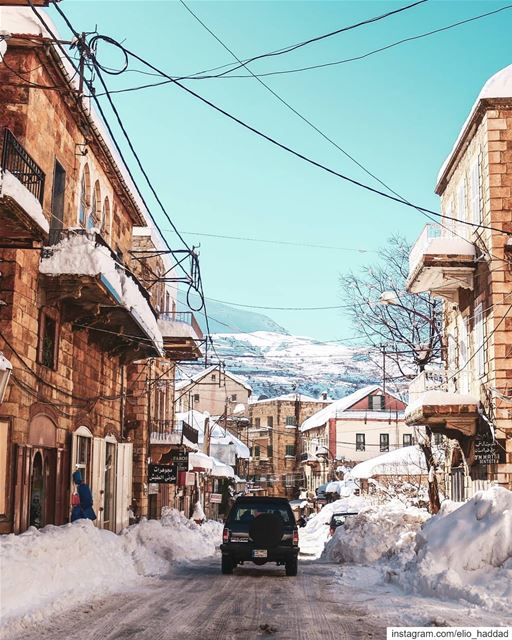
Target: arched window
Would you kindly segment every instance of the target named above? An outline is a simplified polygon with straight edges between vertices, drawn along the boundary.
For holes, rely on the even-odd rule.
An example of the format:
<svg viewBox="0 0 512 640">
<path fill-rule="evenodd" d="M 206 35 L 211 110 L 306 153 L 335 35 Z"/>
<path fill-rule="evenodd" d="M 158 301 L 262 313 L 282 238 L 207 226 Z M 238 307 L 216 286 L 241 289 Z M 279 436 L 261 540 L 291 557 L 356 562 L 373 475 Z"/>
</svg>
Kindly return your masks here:
<svg viewBox="0 0 512 640">
<path fill-rule="evenodd" d="M 83 169 L 80 187 L 79 212 L 79 224 L 85 226 L 87 215 L 87 211 L 89 207 L 90 199 L 90 173 L 88 165 L 86 164 Z"/>
<path fill-rule="evenodd" d="M 93 192 L 90 213 L 87 219 L 87 229 L 99 228 L 101 209 L 101 192 L 100 188 L 99 181 L 96 181 Z"/>
<path fill-rule="evenodd" d="M 102 216 L 101 220 L 101 224 L 100 228 L 102 233 L 107 236 L 110 234 L 110 206 L 108 197 L 105 197 L 103 204 Z"/>
</svg>

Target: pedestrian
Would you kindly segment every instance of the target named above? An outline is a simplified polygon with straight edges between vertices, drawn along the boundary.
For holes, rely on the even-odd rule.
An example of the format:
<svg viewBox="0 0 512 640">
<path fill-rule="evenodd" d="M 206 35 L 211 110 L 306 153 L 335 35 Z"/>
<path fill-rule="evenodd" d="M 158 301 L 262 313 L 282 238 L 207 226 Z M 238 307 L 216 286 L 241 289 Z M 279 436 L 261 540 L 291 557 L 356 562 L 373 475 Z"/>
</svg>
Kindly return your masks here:
<svg viewBox="0 0 512 640">
<path fill-rule="evenodd" d="M 76 494 L 73 495 L 72 500 L 71 522 L 80 519 L 85 519 L 96 520 L 96 515 L 93 509 L 93 500 L 91 491 L 88 485 L 82 481 L 82 477 L 79 469 L 73 473 L 73 480 L 76 485 Z"/>
</svg>

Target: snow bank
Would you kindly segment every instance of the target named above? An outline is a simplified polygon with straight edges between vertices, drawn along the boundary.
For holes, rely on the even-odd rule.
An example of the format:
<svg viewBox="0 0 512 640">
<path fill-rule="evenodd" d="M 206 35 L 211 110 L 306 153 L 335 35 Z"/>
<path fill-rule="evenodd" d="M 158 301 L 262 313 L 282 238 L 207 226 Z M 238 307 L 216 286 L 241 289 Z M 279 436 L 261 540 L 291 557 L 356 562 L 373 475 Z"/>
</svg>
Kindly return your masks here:
<svg viewBox="0 0 512 640">
<path fill-rule="evenodd" d="M 500 487 L 493 487 L 475 495 L 471 500 L 458 506 L 452 503 L 428 521 L 416 537 L 416 557 L 399 576 L 397 581 L 400 585 L 427 595 L 447 599 L 463 600 L 490 608 L 506 610 L 512 599 L 512 492 Z"/>
<path fill-rule="evenodd" d="M 326 559 L 336 562 L 367 564 L 375 562 L 383 558 L 390 558 L 394 556 L 401 556 L 402 563 L 414 555 L 414 543 L 417 532 L 425 521 L 429 518 L 429 514 L 424 510 L 413 507 L 408 507 L 397 501 L 381 505 L 368 506 L 361 510 L 359 514 L 348 518 L 343 526 L 337 528 L 335 534 L 325 547 L 325 555 Z"/>
<path fill-rule="evenodd" d="M 305 527 L 299 529 L 299 545 L 301 554 L 316 557 L 320 557 L 323 551 L 329 536 L 329 523 L 334 513 L 346 511 L 352 511 L 357 512 L 368 504 L 365 499 L 357 496 L 350 496 L 325 505 L 318 514 L 309 519 Z"/>
<path fill-rule="evenodd" d="M 0 536 L 0 616 L 3 626 L 12 630 L 13 625 L 35 620 L 109 592 L 113 592 L 132 586 L 145 577 L 167 574 L 173 564 L 193 561 L 213 555 L 222 538 L 222 524 L 210 521 L 198 526 L 173 509 L 165 509 L 161 520 L 143 521 L 126 529 L 119 535 L 95 527 L 90 520 L 82 520 L 59 527 L 50 525 L 40 530 L 32 528 L 20 535 Z"/>
<path fill-rule="evenodd" d="M 376 476 L 386 475 L 399 476 L 408 476 L 427 475 L 425 456 L 418 445 L 413 445 L 393 450 L 357 464 L 352 470 L 353 477 L 361 479 L 367 479 Z"/>
</svg>

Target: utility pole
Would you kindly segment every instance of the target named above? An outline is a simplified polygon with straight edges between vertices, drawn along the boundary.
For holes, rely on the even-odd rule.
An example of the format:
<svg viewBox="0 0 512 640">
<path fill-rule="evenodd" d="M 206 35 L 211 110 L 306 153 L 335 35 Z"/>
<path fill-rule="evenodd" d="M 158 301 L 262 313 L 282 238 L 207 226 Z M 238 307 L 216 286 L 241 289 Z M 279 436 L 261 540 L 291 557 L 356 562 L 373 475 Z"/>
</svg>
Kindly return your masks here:
<svg viewBox="0 0 512 640">
<path fill-rule="evenodd" d="M 382 377 L 382 384 L 383 394 L 385 397 L 386 391 L 386 345 L 382 343 L 381 347 L 383 359 L 382 372 L 383 372 Z"/>
</svg>

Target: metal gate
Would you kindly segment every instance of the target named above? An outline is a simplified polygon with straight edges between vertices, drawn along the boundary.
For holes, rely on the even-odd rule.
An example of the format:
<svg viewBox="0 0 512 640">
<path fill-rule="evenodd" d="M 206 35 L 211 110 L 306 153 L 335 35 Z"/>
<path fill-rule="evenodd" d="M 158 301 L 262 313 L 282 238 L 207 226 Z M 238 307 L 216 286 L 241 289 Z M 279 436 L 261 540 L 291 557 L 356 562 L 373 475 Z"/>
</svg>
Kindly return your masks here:
<svg viewBox="0 0 512 640">
<path fill-rule="evenodd" d="M 452 466 L 451 473 L 451 481 L 450 485 L 451 491 L 451 500 L 458 502 L 463 502 L 465 499 L 465 474 L 464 467 L 459 467 L 453 468 Z"/>
</svg>

